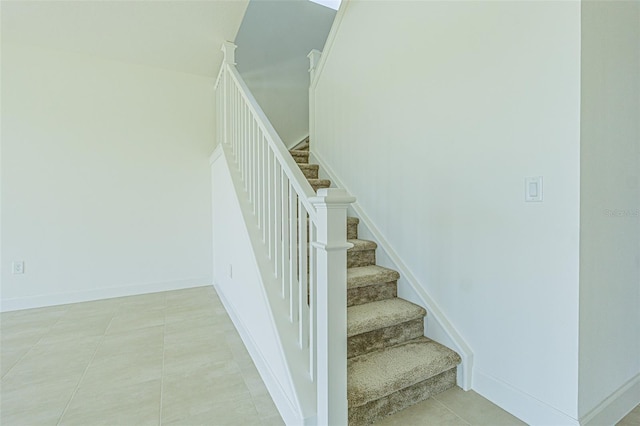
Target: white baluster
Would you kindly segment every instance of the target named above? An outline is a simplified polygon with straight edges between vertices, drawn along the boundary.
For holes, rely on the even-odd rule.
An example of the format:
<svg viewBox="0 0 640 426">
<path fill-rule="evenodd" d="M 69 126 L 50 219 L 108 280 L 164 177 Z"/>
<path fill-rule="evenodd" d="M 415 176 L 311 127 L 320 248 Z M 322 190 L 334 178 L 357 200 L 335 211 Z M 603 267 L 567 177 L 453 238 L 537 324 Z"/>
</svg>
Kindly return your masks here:
<svg viewBox="0 0 640 426">
<path fill-rule="evenodd" d="M 317 230 L 315 222 L 310 222 L 309 235 L 309 248 L 310 252 L 309 261 L 309 309 L 308 336 L 310 349 L 309 354 L 309 360 L 308 371 L 313 382 L 316 380 L 316 351 L 317 347 L 315 330 L 316 328 L 316 318 L 317 280 L 317 249 L 313 243 L 317 241 Z"/>
<path fill-rule="evenodd" d="M 282 218 L 282 205 L 281 201 L 282 197 L 282 188 L 281 184 L 282 174 L 282 169 L 274 157 L 275 172 L 274 175 L 274 206 L 275 210 L 274 219 L 274 232 L 275 236 L 274 240 L 274 274 L 277 279 L 282 275 L 281 271 L 282 259 Z"/>
<path fill-rule="evenodd" d="M 290 255 L 289 232 L 289 222 L 290 218 L 289 205 L 289 192 L 290 184 L 286 174 L 282 170 L 281 191 L 281 215 L 282 243 L 282 262 L 281 269 L 282 275 L 281 279 L 282 287 L 282 296 L 286 301 L 289 296 L 289 269 Z"/>
<path fill-rule="evenodd" d="M 292 186 L 290 184 L 289 191 L 289 243 L 290 249 L 289 278 L 290 276 L 289 289 L 290 294 L 289 303 L 289 313 L 290 321 L 293 322 L 297 321 L 298 309 L 297 311 L 298 295 L 298 241 L 297 212 L 298 198 Z"/>
<path fill-rule="evenodd" d="M 298 342 L 301 348 L 305 347 L 307 343 L 308 329 L 308 319 L 306 310 L 308 293 L 308 282 L 307 267 L 308 263 L 307 252 L 308 247 L 307 242 L 307 213 L 301 201 L 298 202 L 298 217 L 299 227 L 298 231 L 299 241 L 299 246 L 298 250 L 299 256 L 299 304 L 298 302 L 299 311 Z"/>
</svg>

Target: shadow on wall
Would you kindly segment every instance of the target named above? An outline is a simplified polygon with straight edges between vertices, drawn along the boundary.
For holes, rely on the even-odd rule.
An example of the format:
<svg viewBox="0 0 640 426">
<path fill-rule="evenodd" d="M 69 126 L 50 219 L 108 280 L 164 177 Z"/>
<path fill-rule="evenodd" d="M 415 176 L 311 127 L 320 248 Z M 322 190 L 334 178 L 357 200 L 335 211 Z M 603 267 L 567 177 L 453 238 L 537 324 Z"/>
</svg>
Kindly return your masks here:
<svg viewBox="0 0 640 426">
<path fill-rule="evenodd" d="M 235 43 L 238 47 L 236 53 L 237 68 L 251 91 L 287 147 L 291 147 L 308 136 L 309 128 L 308 92 L 309 82 L 307 54 L 314 49 L 322 50 L 336 14 L 335 10 L 304 0 L 273 1 L 269 0 L 251 0 L 237 35 Z"/>
</svg>

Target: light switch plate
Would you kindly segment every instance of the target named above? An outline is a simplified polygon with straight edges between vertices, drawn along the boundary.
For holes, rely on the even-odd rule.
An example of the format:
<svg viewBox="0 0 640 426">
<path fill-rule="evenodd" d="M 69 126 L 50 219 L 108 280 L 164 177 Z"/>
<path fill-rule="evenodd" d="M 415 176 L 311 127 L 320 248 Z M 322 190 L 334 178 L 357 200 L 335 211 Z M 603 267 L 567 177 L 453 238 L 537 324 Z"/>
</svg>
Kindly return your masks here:
<svg viewBox="0 0 640 426">
<path fill-rule="evenodd" d="M 539 202 L 543 201 L 543 179 L 541 175 L 536 177 L 525 177 L 525 202 Z"/>
</svg>

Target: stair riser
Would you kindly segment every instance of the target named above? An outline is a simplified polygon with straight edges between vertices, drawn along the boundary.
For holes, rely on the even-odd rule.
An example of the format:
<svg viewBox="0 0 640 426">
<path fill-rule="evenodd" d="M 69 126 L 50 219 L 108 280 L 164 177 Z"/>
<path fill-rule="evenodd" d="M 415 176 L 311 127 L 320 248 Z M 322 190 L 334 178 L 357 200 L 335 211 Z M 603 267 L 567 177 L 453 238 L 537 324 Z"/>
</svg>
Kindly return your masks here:
<svg viewBox="0 0 640 426">
<path fill-rule="evenodd" d="M 397 281 L 375 284 L 349 289 L 347 291 L 347 307 L 382 300 L 393 298 L 397 296 Z"/>
<path fill-rule="evenodd" d="M 328 184 L 323 184 L 315 185 L 313 184 L 311 185 L 314 191 L 317 192 L 318 190 L 319 189 L 324 188 L 328 188 L 330 187 L 330 183 Z"/>
<path fill-rule="evenodd" d="M 292 155 L 296 163 L 304 164 L 308 163 L 309 153 L 303 154 L 292 153 Z"/>
<path fill-rule="evenodd" d="M 350 426 L 368 425 L 380 419 L 447 390 L 456 385 L 456 378 L 457 370 L 455 367 L 428 379 L 393 393 L 377 400 L 369 402 L 361 406 L 349 408 L 348 421 Z"/>
<path fill-rule="evenodd" d="M 348 344 L 347 357 L 350 358 L 374 351 L 406 342 L 424 335 L 424 318 L 418 318 L 413 320 L 392 326 L 379 329 L 353 336 L 348 338 Z"/>
<path fill-rule="evenodd" d="M 347 268 L 357 267 L 364 266 L 375 265 L 376 261 L 375 254 L 375 249 L 369 250 L 363 250 L 359 251 L 347 250 Z"/>
<path fill-rule="evenodd" d="M 347 226 L 347 239 L 357 239 L 358 237 L 358 224 L 356 223 L 348 223 Z"/>
<path fill-rule="evenodd" d="M 306 168 L 300 167 L 301 170 L 306 178 L 311 179 L 317 179 L 318 177 L 318 169 L 316 168 Z"/>
</svg>

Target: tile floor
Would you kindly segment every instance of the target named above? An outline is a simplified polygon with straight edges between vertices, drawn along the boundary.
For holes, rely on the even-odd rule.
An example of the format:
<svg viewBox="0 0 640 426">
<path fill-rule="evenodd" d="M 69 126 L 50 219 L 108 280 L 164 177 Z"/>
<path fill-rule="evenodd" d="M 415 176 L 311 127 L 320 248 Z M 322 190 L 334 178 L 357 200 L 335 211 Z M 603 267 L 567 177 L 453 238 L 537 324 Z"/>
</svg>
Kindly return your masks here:
<svg viewBox="0 0 640 426">
<path fill-rule="evenodd" d="M 1 356 L 0 361 L 0 422 L 3 426 L 106 425 L 134 426 L 143 425 L 283 425 L 282 420 L 256 369 L 212 287 L 201 287 L 191 289 L 6 313 L 0 315 Z M 524 424 L 477 394 L 455 388 L 380 421 L 377 425 L 520 425 Z M 639 425 L 640 410 L 636 408 L 620 425 Z"/>
</svg>

